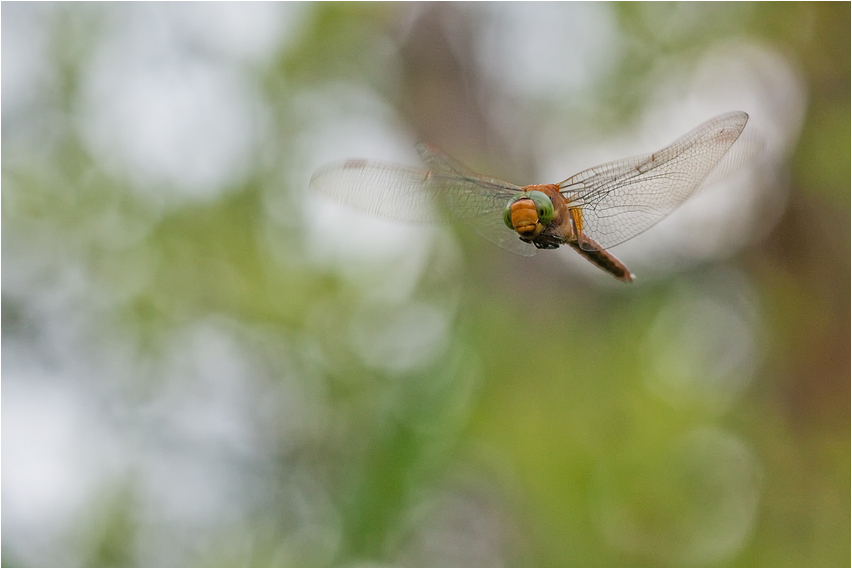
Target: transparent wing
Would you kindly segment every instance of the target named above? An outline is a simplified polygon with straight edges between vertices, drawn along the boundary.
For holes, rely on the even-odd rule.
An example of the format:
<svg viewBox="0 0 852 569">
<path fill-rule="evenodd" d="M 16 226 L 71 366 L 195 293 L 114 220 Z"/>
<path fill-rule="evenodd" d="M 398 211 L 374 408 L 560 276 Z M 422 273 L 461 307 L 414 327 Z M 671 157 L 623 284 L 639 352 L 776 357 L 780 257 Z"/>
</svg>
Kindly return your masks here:
<svg viewBox="0 0 852 569">
<path fill-rule="evenodd" d="M 427 191 L 428 181 L 430 174 L 428 170 L 366 160 L 349 160 L 343 163 L 324 167 L 314 173 L 309 185 L 311 189 L 327 196 L 342 204 L 379 217 L 415 224 L 432 224 L 441 222 L 436 193 Z"/>
<path fill-rule="evenodd" d="M 613 247 L 641 233 L 660 221 L 700 189 L 725 178 L 750 159 L 758 148 L 753 144 L 742 144 L 732 149 L 748 121 L 748 114 L 737 111 L 718 116 L 703 124 L 665 148 L 653 153 L 608 163 L 580 172 L 560 184 L 561 191 L 572 204 L 581 206 L 584 232 L 604 248 Z"/>
<path fill-rule="evenodd" d="M 418 151 L 431 169 L 416 168 L 374 161 L 352 160 L 322 168 L 315 173 L 310 182 L 310 188 L 346 205 L 380 217 L 415 224 L 428 224 L 445 223 L 453 219 L 459 223 L 470 227 L 485 238 L 504 249 L 526 256 L 535 254 L 534 246 L 519 240 L 516 233 L 505 226 L 502 219 L 503 209 L 510 198 L 523 189 L 506 182 L 475 174 L 431 146 L 418 144 Z"/>
<path fill-rule="evenodd" d="M 426 143 L 418 143 L 415 148 L 424 164 L 434 171 L 458 179 L 474 183 L 478 186 L 489 189 L 502 197 L 508 194 L 510 197 L 523 190 L 522 188 L 500 179 L 491 177 L 474 172 L 433 145 Z M 505 203 L 500 202 L 498 210 L 502 213 Z"/>
<path fill-rule="evenodd" d="M 536 248 L 529 243 L 520 240 L 516 232 L 508 228 L 503 221 L 503 210 L 511 197 L 524 189 L 505 181 L 476 173 L 432 145 L 425 143 L 418 143 L 415 148 L 423 161 L 442 180 L 448 180 L 453 187 L 449 192 L 455 204 L 469 201 L 473 207 L 453 207 L 453 216 L 464 223 L 468 223 L 478 234 L 505 250 L 524 256 L 535 256 Z"/>
</svg>

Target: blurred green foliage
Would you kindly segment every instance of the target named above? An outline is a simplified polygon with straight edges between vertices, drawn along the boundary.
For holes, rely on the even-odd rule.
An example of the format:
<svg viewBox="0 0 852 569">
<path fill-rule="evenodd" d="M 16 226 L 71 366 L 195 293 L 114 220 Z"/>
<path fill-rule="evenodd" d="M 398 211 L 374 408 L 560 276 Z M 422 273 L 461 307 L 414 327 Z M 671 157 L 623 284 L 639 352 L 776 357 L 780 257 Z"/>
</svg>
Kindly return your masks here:
<svg viewBox="0 0 852 569">
<path fill-rule="evenodd" d="M 83 31 L 102 30 L 121 8 L 50 7 L 39 21 L 48 27 L 49 62 L 59 77 L 39 100 L 4 113 L 3 166 L 3 321 L 4 373 L 17 373 L 21 345 L 45 365 L 85 370 L 67 379 L 107 424 L 128 435 L 128 467 L 82 509 L 71 533 L 35 552 L 5 515 L 3 564 L 172 565 L 616 565 L 699 565 L 816 566 L 849 564 L 850 507 L 849 400 L 849 4 L 618 4 L 607 7 L 630 48 L 589 102 L 605 131 L 637 112 L 651 94 L 649 72 L 662 57 L 697 58 L 716 41 L 735 36 L 765 43 L 794 61 L 805 77 L 809 101 L 801 140 L 790 159 L 792 189 L 786 213 L 768 238 L 729 258 L 640 286 L 613 288 L 577 278 L 555 259 L 519 260 L 461 235 L 461 252 L 442 237 L 427 247 L 422 270 L 413 269 L 409 292 L 388 289 L 406 266 L 369 265 L 350 273 L 312 258 L 307 220 L 297 214 L 277 218 L 269 210 L 297 211 L 308 179 L 295 179 L 313 121 L 296 104 L 322 87 L 372 90 L 421 138 L 453 137 L 453 127 L 433 120 L 435 109 L 477 107 L 466 37 L 479 29 L 470 6 L 308 3 L 276 56 L 244 73 L 270 111 L 269 122 L 247 175 L 217 196 L 182 202 L 138 191 L 132 178 L 99 162 L 85 142 L 76 101 L 97 37 L 82 42 Z M 225 331 L 244 354 L 248 443 L 206 443 L 228 449 L 218 467 L 231 473 L 233 515 L 188 526 L 157 511 L 141 473 L 153 447 L 203 461 L 210 448 L 175 436 L 172 423 L 157 420 L 172 394 L 193 391 L 194 375 L 173 362 L 192 353 L 181 334 L 199 323 Z M 671 341 L 675 356 L 689 340 L 660 319 L 678 298 L 688 307 L 709 299 L 717 306 L 753 306 L 754 358 L 753 378 L 721 403 L 689 397 L 673 402 L 650 387 L 660 365 L 659 342 Z M 50 343 L 49 328 L 58 319 L 76 323 L 68 348 Z M 432 318 L 435 342 L 407 338 L 411 324 Z M 486 162 L 484 147 L 472 145 L 464 159 Z M 450 63 L 423 58 L 446 49 L 458 59 Z M 4 423 L 3 446 L 16 435 Z M 4 29 L 17 16 L 4 8 Z M 700 358 L 685 373 L 702 374 Z M 485 128 L 467 140 L 488 139 Z M 6 396 L 4 414 L 17 402 Z"/>
</svg>

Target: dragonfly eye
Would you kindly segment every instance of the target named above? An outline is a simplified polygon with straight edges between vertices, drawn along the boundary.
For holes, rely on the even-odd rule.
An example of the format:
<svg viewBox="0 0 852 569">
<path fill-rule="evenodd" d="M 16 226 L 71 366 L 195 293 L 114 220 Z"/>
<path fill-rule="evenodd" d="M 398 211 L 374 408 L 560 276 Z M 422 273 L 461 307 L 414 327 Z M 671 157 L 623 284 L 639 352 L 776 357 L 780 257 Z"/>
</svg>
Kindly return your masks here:
<svg viewBox="0 0 852 569">
<path fill-rule="evenodd" d="M 512 197 L 505 207 L 503 213 L 503 218 L 504 222 L 508 228 L 514 230 L 515 228 L 511 218 L 512 212 L 512 205 L 519 200 L 527 197 L 524 193 L 519 193 Z"/>
<path fill-rule="evenodd" d="M 546 226 L 551 223 L 554 213 L 553 204 L 550 198 L 545 193 L 538 191 L 532 191 L 526 196 L 534 202 L 539 221 L 542 225 Z"/>
<path fill-rule="evenodd" d="M 513 202 L 509 202 L 504 208 L 503 217 L 504 222 L 507 227 L 514 230 L 514 227 L 511 220 L 511 206 Z"/>
</svg>

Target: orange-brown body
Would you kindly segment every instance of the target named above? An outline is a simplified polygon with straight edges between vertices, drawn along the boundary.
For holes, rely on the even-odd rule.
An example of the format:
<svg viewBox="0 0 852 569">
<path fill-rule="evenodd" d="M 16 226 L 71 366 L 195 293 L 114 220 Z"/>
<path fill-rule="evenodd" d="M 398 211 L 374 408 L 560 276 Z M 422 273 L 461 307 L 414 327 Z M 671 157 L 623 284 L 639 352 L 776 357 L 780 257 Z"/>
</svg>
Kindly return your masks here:
<svg viewBox="0 0 852 569">
<path fill-rule="evenodd" d="M 523 240 L 532 243 L 538 248 L 553 249 L 566 243 L 589 261 L 624 282 L 632 282 L 634 277 L 623 263 L 596 243 L 583 232 L 582 211 L 577 207 L 572 208 L 566 198 L 560 192 L 557 184 L 540 184 L 523 187 L 524 192 L 538 191 L 547 195 L 553 204 L 554 214 L 550 223 L 545 226 L 539 220 L 535 205 L 531 199 L 519 199 L 510 205 L 510 219 L 515 230 Z"/>
</svg>

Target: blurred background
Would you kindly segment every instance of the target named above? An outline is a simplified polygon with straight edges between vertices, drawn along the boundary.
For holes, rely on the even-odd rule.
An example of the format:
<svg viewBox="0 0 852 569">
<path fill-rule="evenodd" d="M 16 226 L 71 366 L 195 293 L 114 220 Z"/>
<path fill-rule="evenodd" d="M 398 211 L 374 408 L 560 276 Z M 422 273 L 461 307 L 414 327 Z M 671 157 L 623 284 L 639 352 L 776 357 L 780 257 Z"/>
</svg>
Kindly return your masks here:
<svg viewBox="0 0 852 569">
<path fill-rule="evenodd" d="M 850 4 L 797 3 L 154 4 L 2 4 L 2 565 L 177 566 L 266 565 L 588 566 L 653 565 L 849 566 L 850 560 Z M 307 193 L 311 173 L 325 163 L 356 157 L 418 165 L 414 143 L 429 140 L 474 169 L 521 185 L 557 182 L 596 164 L 658 149 L 716 114 L 734 109 L 750 113 L 749 131 L 765 148 L 740 174 L 693 200 L 657 227 L 613 251 L 638 277 L 624 286 L 567 249 L 518 258 L 456 228 L 407 227 L 346 210 Z"/>
</svg>

